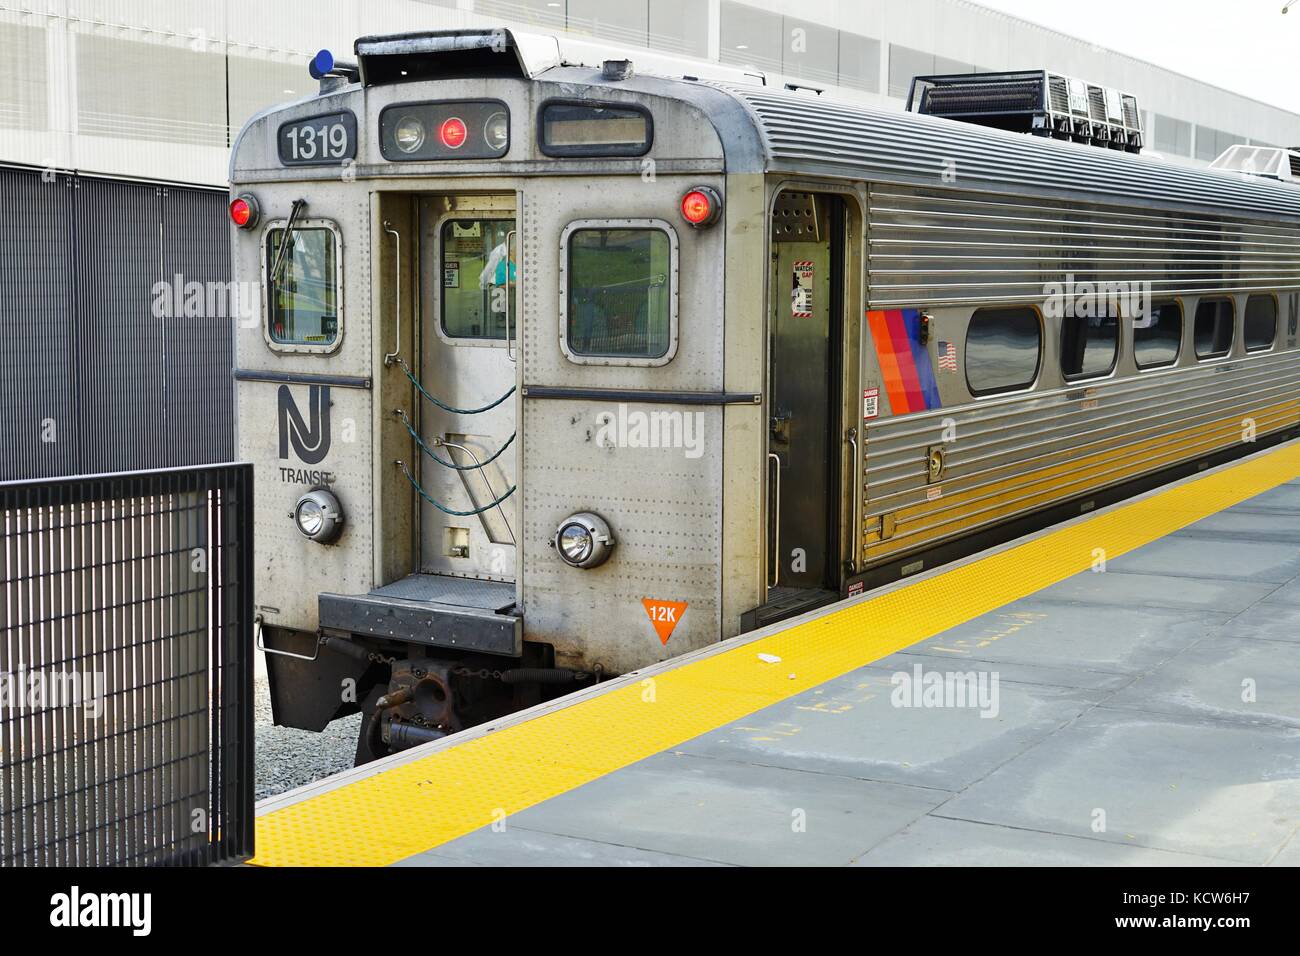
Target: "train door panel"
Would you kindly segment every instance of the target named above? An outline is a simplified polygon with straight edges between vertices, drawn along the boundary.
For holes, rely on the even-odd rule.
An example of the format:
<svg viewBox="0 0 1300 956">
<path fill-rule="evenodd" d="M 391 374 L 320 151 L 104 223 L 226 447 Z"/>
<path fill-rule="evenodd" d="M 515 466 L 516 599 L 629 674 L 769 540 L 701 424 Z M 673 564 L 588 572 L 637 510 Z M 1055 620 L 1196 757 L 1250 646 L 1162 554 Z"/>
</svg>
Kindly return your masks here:
<svg viewBox="0 0 1300 956">
<path fill-rule="evenodd" d="M 838 588 L 840 568 L 838 485 L 840 479 L 838 429 L 840 394 L 840 340 L 843 279 L 843 205 L 837 197 L 787 191 L 779 195 L 773 213 L 770 336 L 770 428 L 768 440 L 768 572 L 769 600 L 773 589 L 825 590 Z"/>
<path fill-rule="evenodd" d="M 420 565 L 422 571 L 512 581 L 516 575 L 517 496 L 507 494 L 516 483 L 514 451 L 515 401 L 506 395 L 516 383 L 517 301 L 517 223 L 514 196 L 427 196 L 421 202 L 421 382 L 440 405 L 423 398 L 418 429 L 425 447 L 421 457 L 422 486 L 437 503 L 421 501 Z"/>
</svg>

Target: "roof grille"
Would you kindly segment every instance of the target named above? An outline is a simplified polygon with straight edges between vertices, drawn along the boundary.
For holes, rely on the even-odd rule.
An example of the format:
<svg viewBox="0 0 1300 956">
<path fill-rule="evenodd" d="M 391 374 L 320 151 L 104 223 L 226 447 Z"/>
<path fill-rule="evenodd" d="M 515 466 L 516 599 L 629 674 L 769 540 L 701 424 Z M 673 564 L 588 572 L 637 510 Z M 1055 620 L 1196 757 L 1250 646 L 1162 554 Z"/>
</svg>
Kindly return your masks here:
<svg viewBox="0 0 1300 956">
<path fill-rule="evenodd" d="M 1069 98 L 1068 83 L 1064 77 L 1056 76 L 1049 76 L 1050 103 L 1052 112 L 1063 113 L 1069 113 Z"/>
<path fill-rule="evenodd" d="M 1029 71 L 921 76 L 913 79 L 907 107 L 909 111 L 1003 129 L 1083 143 L 1136 153 L 1144 146 L 1138 102 L 1133 95 L 1042 70 Z"/>
</svg>

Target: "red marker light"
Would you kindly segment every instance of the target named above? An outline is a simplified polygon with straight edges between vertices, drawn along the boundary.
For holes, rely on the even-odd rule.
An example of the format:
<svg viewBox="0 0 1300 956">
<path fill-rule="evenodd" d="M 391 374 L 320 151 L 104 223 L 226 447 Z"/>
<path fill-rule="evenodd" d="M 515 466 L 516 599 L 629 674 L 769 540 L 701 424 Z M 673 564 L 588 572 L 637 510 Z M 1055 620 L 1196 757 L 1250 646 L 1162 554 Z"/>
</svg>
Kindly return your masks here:
<svg viewBox="0 0 1300 956">
<path fill-rule="evenodd" d="M 721 200 L 717 192 L 709 187 L 700 186 L 692 189 L 683 196 L 681 202 L 681 215 L 693 227 L 703 227 L 713 224 L 719 218 L 721 210 Z"/>
<path fill-rule="evenodd" d="M 229 214 L 232 221 L 239 228 L 249 228 L 256 224 L 258 216 L 258 209 L 256 201 L 251 195 L 243 194 L 232 200 L 229 205 Z"/>
<path fill-rule="evenodd" d="M 439 130 L 439 136 L 443 145 L 450 149 L 458 149 L 464 144 L 467 138 L 467 128 L 464 122 L 458 117 L 450 117 L 442 123 Z"/>
</svg>

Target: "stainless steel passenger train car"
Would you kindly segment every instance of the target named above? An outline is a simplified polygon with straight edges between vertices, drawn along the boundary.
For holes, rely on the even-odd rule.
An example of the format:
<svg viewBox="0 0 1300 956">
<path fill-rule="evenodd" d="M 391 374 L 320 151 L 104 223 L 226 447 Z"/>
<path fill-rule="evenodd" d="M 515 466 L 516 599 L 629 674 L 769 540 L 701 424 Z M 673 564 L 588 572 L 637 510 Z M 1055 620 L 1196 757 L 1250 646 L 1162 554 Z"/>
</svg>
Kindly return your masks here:
<svg viewBox="0 0 1300 956">
<path fill-rule="evenodd" d="M 1285 184 L 927 117 L 858 108 L 736 74 L 731 80 L 645 75 L 624 60 L 573 66 L 555 38 L 463 31 L 359 39 L 356 67 L 317 60 L 321 94 L 259 114 L 240 133 L 231 167 L 235 278 L 261 288 L 261 320 L 236 332 L 240 453 L 257 466 L 256 605 L 278 722 L 314 730 L 360 706 L 366 713 L 358 760 L 416 744 L 600 676 L 626 672 L 909 573 L 1288 433 L 1300 420 L 1296 342 L 1300 279 L 1300 190 Z"/>
</svg>

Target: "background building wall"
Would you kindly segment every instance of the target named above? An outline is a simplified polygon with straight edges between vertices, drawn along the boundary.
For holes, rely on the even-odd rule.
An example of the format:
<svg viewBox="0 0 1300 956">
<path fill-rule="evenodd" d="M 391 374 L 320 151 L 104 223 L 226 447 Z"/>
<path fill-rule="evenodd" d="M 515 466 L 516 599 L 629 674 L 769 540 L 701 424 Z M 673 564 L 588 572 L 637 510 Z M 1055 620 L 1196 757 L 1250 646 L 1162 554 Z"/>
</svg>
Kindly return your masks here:
<svg viewBox="0 0 1300 956">
<path fill-rule="evenodd" d="M 902 109 L 912 75 L 1045 67 L 1135 94 L 1145 113 L 1148 144 L 1177 162 L 1207 162 L 1233 142 L 1300 145 L 1300 116 L 961 0 L 142 0 L 0 0 L 0 202 L 9 214 L 0 226 L 0 479 L 214 461 L 233 454 L 230 316 L 154 315 L 153 285 L 181 274 L 184 281 L 225 282 L 229 272 L 225 187 L 230 143 L 256 111 L 313 93 L 305 63 L 322 46 L 346 59 L 358 35 L 502 24 L 598 42 L 599 58 L 655 51 L 721 62 L 775 85 L 790 82 L 880 106 Z"/>
<path fill-rule="evenodd" d="M 1145 114 L 1149 146 L 1177 161 L 1207 162 L 1232 142 L 1300 145 L 1300 116 L 962 0 L 539 0 L 0 0 L 0 161 L 168 181 L 224 185 L 229 144 L 247 117 L 263 107 L 308 95 L 314 87 L 304 67 L 314 51 L 325 46 L 344 56 L 358 35 L 500 23 L 604 41 L 614 50 L 644 48 L 707 59 L 833 91 L 836 95 L 900 109 L 913 74 L 1045 67 L 1134 93 Z"/>
</svg>

